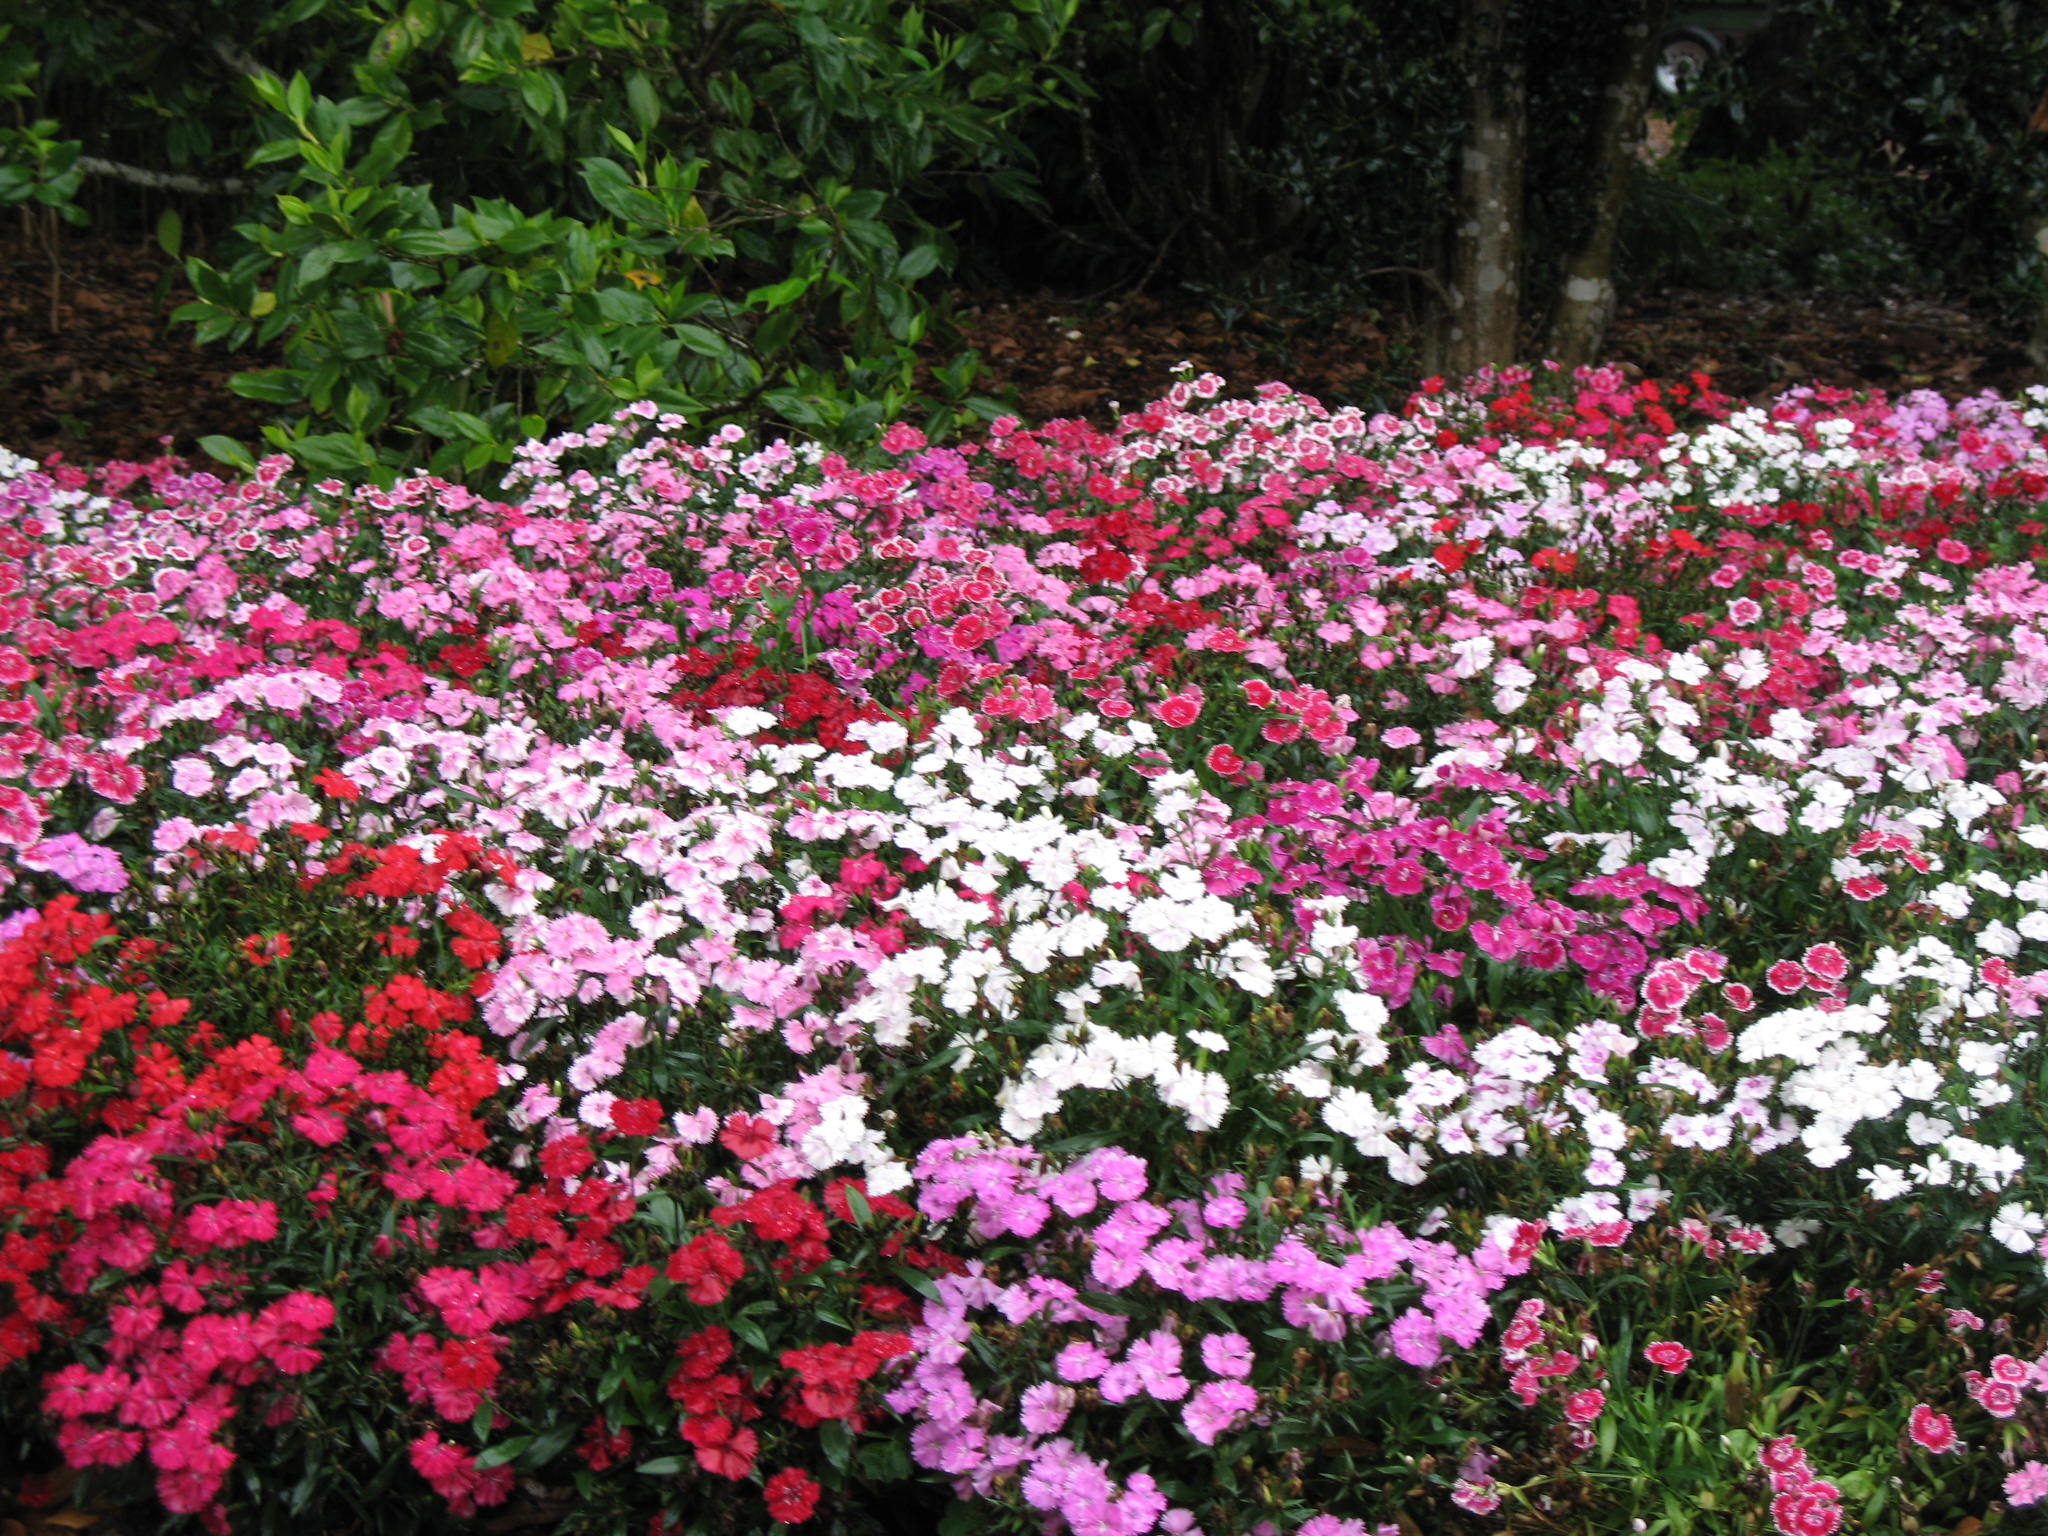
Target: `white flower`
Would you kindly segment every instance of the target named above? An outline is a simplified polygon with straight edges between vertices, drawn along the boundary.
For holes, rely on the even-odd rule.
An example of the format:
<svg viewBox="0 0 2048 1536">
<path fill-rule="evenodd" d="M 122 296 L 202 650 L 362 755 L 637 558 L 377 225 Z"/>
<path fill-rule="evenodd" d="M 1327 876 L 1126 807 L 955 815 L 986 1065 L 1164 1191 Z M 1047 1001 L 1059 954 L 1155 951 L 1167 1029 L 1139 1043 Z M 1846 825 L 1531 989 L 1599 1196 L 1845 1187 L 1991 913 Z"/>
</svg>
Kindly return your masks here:
<svg viewBox="0 0 2048 1536">
<path fill-rule="evenodd" d="M 1960 919 L 1968 915 L 1973 900 L 1967 887 L 1957 882 L 1950 881 L 1935 886 L 1924 892 L 1922 899 L 1951 918 Z"/>
<path fill-rule="evenodd" d="M 1705 883 L 1709 872 L 1709 862 L 1706 856 L 1694 849 L 1677 850 L 1653 860 L 1647 866 L 1648 872 L 1654 877 L 1683 888 L 1697 888 Z"/>
<path fill-rule="evenodd" d="M 1360 1090 L 1347 1088 L 1336 1091 L 1322 1109 L 1321 1118 L 1330 1130 L 1355 1140 L 1361 1153 L 1368 1156 L 1385 1156 L 1394 1150 L 1394 1144 L 1388 1134 L 1396 1126 L 1393 1117 L 1384 1113 L 1370 1095 Z"/>
<path fill-rule="evenodd" d="M 1302 1062 L 1289 1067 L 1277 1075 L 1277 1081 L 1306 1098 L 1320 1100 L 1329 1098 L 1333 1091 L 1333 1080 L 1328 1067 L 1317 1062 Z"/>
<path fill-rule="evenodd" d="M 2048 1219 L 2015 1203 L 2007 1203 L 1999 1207 L 1990 1224 L 1990 1236 L 2010 1251 L 2020 1253 L 2034 1251 L 2044 1229 L 2048 1229 Z"/>
<path fill-rule="evenodd" d="M 1987 1077 L 1999 1072 L 2003 1065 L 2007 1048 L 2002 1042 L 1964 1041 L 1957 1047 L 1957 1063 L 1964 1071 L 1980 1077 Z"/>
<path fill-rule="evenodd" d="M 1229 1042 L 1224 1036 L 1214 1031 L 1206 1030 L 1194 1030 L 1188 1032 L 1186 1038 L 1192 1044 L 1214 1053 L 1223 1053 L 1229 1049 Z"/>
<path fill-rule="evenodd" d="M 1910 1192 L 1914 1185 L 1904 1170 L 1885 1164 L 1881 1164 L 1871 1168 L 1857 1170 L 1857 1177 L 1866 1182 L 1868 1197 L 1878 1200 L 1892 1200 Z"/>
<path fill-rule="evenodd" d="M 749 706 L 733 706 L 712 711 L 713 717 L 735 738 L 751 737 L 778 724 L 777 718 L 769 712 Z"/>
<path fill-rule="evenodd" d="M 1610 1110 L 1604 1108 L 1586 1114 L 1581 1121 L 1584 1134 L 1589 1144 L 1596 1148 L 1612 1150 L 1624 1147 L 1629 1139 L 1629 1129 L 1621 1117 Z"/>
<path fill-rule="evenodd" d="M 893 720 L 878 721 L 859 721 L 847 727 L 846 734 L 856 739 L 865 741 L 874 752 L 885 754 L 898 750 L 908 744 L 908 733 L 904 726 Z"/>
<path fill-rule="evenodd" d="M 1333 1189 L 1342 1188 L 1348 1181 L 1348 1174 L 1329 1159 L 1317 1156 L 1302 1158 L 1298 1165 L 1297 1175 L 1300 1182 L 1306 1185 L 1326 1184 Z"/>
<path fill-rule="evenodd" d="M 1822 1222 L 1808 1218 L 1792 1218 L 1778 1224 L 1773 1230 L 1773 1237 L 1780 1246 L 1786 1248 L 1803 1248 L 1811 1237 L 1823 1230 Z"/>
<path fill-rule="evenodd" d="M 1167 1106 L 1182 1111 L 1189 1130 L 1196 1132 L 1214 1130 L 1220 1125 L 1229 1108 L 1230 1098 L 1227 1081 L 1219 1074 L 1181 1064 L 1154 1078 L 1162 1100 Z"/>
<path fill-rule="evenodd" d="M 1711 674 L 1708 664 L 1693 652 L 1687 651 L 1669 657 L 1666 669 L 1668 675 L 1675 681 L 1684 685 L 1695 685 L 1705 680 Z"/>
<path fill-rule="evenodd" d="M 2021 935 L 2002 921 L 1992 919 L 1987 921 L 1977 937 L 1979 948 L 1989 954 L 2006 958 L 2016 957 L 2020 949 Z"/>
<path fill-rule="evenodd" d="M 1953 1133 L 1953 1127 L 1946 1121 L 1916 1111 L 1908 1115 L 1905 1128 L 1907 1136 L 1914 1144 L 1923 1146 L 1938 1145 Z"/>
</svg>

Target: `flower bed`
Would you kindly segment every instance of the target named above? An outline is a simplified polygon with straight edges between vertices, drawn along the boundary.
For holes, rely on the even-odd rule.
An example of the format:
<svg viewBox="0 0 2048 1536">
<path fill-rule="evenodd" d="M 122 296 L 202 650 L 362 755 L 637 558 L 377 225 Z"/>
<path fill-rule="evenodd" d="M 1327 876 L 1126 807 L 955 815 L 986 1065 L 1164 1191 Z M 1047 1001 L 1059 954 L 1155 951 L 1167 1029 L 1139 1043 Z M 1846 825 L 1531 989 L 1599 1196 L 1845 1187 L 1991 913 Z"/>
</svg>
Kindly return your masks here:
<svg viewBox="0 0 2048 1536">
<path fill-rule="evenodd" d="M 1141 1533 L 1933 1529 L 2034 1507 L 2048 1491 L 2041 1122 L 2048 587 L 2038 579 L 2048 403 L 1790 395 L 1766 412 L 1605 372 L 1493 376 L 1377 417 L 1190 380 L 1113 429 L 998 422 L 984 443 L 935 448 L 899 425 L 868 464 L 722 434 L 698 445 L 649 407 L 524 453 L 500 501 L 444 484 L 224 483 L 170 461 L 85 472 L 0 464 L 0 1182 L 0 1384 L 12 1441 L 42 1459 L 23 1499 L 153 1497 L 209 1527 L 428 1528 L 516 1501 L 521 1521 L 636 1534 L 816 1527 Z"/>
</svg>

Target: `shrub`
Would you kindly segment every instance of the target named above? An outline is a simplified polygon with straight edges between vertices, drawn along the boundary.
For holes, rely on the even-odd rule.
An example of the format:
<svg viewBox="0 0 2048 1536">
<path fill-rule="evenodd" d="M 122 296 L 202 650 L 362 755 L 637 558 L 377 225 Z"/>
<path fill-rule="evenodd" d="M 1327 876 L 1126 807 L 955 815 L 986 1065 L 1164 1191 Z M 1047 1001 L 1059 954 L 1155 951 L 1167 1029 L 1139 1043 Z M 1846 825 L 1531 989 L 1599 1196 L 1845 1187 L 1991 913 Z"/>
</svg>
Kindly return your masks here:
<svg viewBox="0 0 2048 1536">
<path fill-rule="evenodd" d="M 470 476 L 509 462 L 515 443 L 565 425 L 582 426 L 643 395 L 701 416 L 778 420 L 826 436 L 861 434 L 912 405 L 913 350 L 932 320 L 919 284 L 955 259 L 949 236 L 914 212 L 912 198 L 948 178 L 970 177 L 998 196 L 1030 195 L 1009 119 L 1030 102 L 1058 98 L 1070 79 L 1049 61 L 1072 7 L 992 3 L 910 12 L 873 0 L 807 0 L 790 6 L 635 7 L 580 0 L 547 9 L 521 4 L 466 17 L 453 5 L 417 4 L 366 39 L 351 96 L 321 96 L 305 74 L 254 76 L 266 131 L 251 163 L 293 168 L 263 215 L 236 226 L 244 251 L 221 267 L 194 256 L 185 265 L 197 298 L 177 312 L 204 341 L 280 341 L 286 366 L 237 375 L 233 386 L 291 416 L 267 435 L 314 473 L 383 474 L 405 465 Z M 975 366 L 970 357 L 939 373 L 950 399 L 925 403 L 942 429 L 964 408 Z"/>
</svg>

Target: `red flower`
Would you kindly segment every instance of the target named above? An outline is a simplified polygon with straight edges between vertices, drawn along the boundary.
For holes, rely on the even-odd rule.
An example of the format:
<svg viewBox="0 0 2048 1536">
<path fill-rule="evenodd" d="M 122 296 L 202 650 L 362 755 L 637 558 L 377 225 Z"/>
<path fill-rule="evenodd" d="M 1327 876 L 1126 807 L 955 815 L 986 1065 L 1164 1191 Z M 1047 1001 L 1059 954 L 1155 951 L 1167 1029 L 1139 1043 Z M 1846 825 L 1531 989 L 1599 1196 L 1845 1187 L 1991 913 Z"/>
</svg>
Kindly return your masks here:
<svg viewBox="0 0 2048 1536">
<path fill-rule="evenodd" d="M 1846 894 L 1859 901 L 1870 901 L 1883 894 L 1887 888 L 1885 881 L 1880 877 L 1872 875 L 1854 877 L 1846 881 L 1843 887 Z"/>
<path fill-rule="evenodd" d="M 699 1305 L 711 1305 L 725 1299 L 733 1282 L 739 1279 L 745 1271 L 744 1258 L 721 1233 L 702 1233 L 673 1253 L 667 1263 L 667 1274 L 670 1279 L 684 1285 L 689 1299 Z"/>
<path fill-rule="evenodd" d="M 677 1356 L 681 1363 L 680 1374 L 687 1379 L 704 1380 L 711 1378 L 733 1354 L 732 1336 L 725 1327 L 713 1325 L 685 1338 L 676 1350 Z"/>
<path fill-rule="evenodd" d="M 1124 552 L 1112 550 L 1098 550 L 1086 556 L 1081 563 L 1079 573 L 1084 581 L 1091 583 L 1122 581 L 1136 569 L 1135 562 Z"/>
<path fill-rule="evenodd" d="M 348 776 L 330 768 L 323 768 L 313 776 L 315 785 L 330 797 L 345 801 L 354 801 L 360 796 L 360 788 Z"/>
<path fill-rule="evenodd" d="M 1782 1493 L 1772 1501 L 1771 1510 L 1774 1523 L 1783 1536 L 1830 1536 L 1841 1527 L 1842 1512 L 1834 1497 L 1835 1491 L 1830 1484 L 1815 1482 L 1799 1489 Z"/>
<path fill-rule="evenodd" d="M 539 1154 L 539 1161 L 542 1171 L 551 1178 L 564 1179 L 578 1176 L 591 1167 L 595 1159 L 588 1138 L 576 1132 L 548 1143 Z"/>
<path fill-rule="evenodd" d="M 779 1523 L 794 1524 L 808 1520 L 815 1511 L 821 1492 L 819 1484 L 799 1469 L 786 1468 L 769 1480 L 763 1492 L 771 1518 Z"/>
<path fill-rule="evenodd" d="M 1832 983 L 1845 979 L 1849 968 L 1847 958 L 1839 947 L 1830 943 L 1820 943 L 1809 947 L 1801 958 L 1806 972 L 1824 982 Z"/>
<path fill-rule="evenodd" d="M 612 1106 L 612 1127 L 621 1134 L 629 1136 L 652 1136 L 660 1130 L 664 1122 L 661 1103 L 653 1098 L 618 1100 Z"/>
<path fill-rule="evenodd" d="M 249 963 L 260 967 L 269 965 L 273 960 L 289 957 L 293 952 L 290 936 L 282 931 L 267 935 L 255 934 L 246 936 L 239 942 L 242 952 Z"/>
<path fill-rule="evenodd" d="M 1767 1469 L 1775 1473 L 1803 1473 L 1807 1466 L 1806 1454 L 1791 1434 L 1774 1438 L 1766 1444 L 1759 1453 L 1759 1459 Z"/>
<path fill-rule="evenodd" d="M 682 1434 L 694 1447 L 699 1465 L 711 1474 L 736 1480 L 745 1477 L 751 1469 L 758 1446 L 758 1438 L 754 1431 L 742 1427 L 723 1417 L 690 1419 L 683 1427 Z"/>
<path fill-rule="evenodd" d="M 778 1129 L 766 1119 L 735 1113 L 729 1116 L 719 1138 L 721 1143 L 743 1161 L 753 1161 L 765 1155 L 778 1143 Z"/>
</svg>

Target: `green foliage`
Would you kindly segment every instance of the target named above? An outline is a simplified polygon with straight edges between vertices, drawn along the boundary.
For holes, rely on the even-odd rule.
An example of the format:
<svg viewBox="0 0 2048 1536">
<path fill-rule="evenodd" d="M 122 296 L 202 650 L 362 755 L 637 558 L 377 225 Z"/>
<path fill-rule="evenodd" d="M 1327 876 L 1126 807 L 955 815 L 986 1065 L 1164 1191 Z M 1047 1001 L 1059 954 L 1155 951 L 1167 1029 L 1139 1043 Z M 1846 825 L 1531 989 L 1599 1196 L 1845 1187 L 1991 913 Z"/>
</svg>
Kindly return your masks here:
<svg viewBox="0 0 2048 1536">
<path fill-rule="evenodd" d="M 1795 153 L 1776 150 L 1754 163 L 1715 160 L 1692 164 L 1666 163 L 1655 172 L 1636 177 L 1620 236 L 1620 261 L 1626 282 L 1639 287 L 1674 286 L 1733 292 L 1791 291 L 1858 294 L 1913 284 L 1921 269 L 1917 256 L 1882 207 L 1859 195 L 1811 149 Z"/>
<path fill-rule="evenodd" d="M 2010 302 L 2039 291 L 2045 279 L 2033 232 L 2048 205 L 2048 135 L 2029 127 L 2048 75 L 2048 8 L 2034 0 L 1997 5 L 1950 7 L 1893 0 L 1783 0 L 1769 29 L 1783 37 L 1780 47 L 1748 50 L 1722 82 L 1727 101 L 1716 151 L 1760 159 L 1770 139 L 1796 144 L 1838 203 L 1862 203 L 1874 224 L 1896 230 L 1920 270 L 1919 285 Z"/>
<path fill-rule="evenodd" d="M 87 214 L 75 201 L 84 171 L 77 165 L 82 146 L 79 140 L 60 138 L 60 124 L 54 119 L 38 117 L 12 127 L 0 126 L 0 208 L 32 204 L 48 209 L 72 224 L 87 223 Z M 11 27 L 0 25 L 0 100 L 14 103 L 19 108 L 37 103 L 35 59 L 26 39 L 13 39 Z"/>
<path fill-rule="evenodd" d="M 225 262 L 187 261 L 196 299 L 177 312 L 205 342 L 281 342 L 285 366 L 237 376 L 235 388 L 284 412 L 269 439 L 321 474 L 383 475 L 424 462 L 440 474 L 480 474 L 528 436 L 596 420 L 625 401 L 646 397 L 701 419 L 769 417 L 813 433 L 844 437 L 914 408 L 914 353 L 933 317 L 920 285 L 955 261 L 953 241 L 906 200 L 948 177 L 971 176 L 997 197 L 1030 195 L 1009 120 L 1027 104 L 1063 98 L 1073 79 L 1049 62 L 1076 1 L 996 0 L 928 12 L 869 0 L 809 0 L 775 7 L 737 0 L 696 8 L 612 0 L 500 1 L 470 12 L 441 0 L 411 0 L 361 35 L 349 95 L 324 95 L 306 72 L 250 80 L 264 135 L 249 163 L 271 171 L 270 206 L 235 227 L 242 247 Z M 968 405 L 971 363 L 946 373 L 949 401 L 922 403 L 941 431 Z"/>
</svg>

